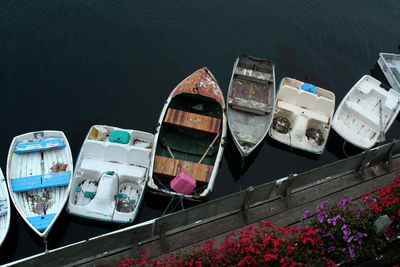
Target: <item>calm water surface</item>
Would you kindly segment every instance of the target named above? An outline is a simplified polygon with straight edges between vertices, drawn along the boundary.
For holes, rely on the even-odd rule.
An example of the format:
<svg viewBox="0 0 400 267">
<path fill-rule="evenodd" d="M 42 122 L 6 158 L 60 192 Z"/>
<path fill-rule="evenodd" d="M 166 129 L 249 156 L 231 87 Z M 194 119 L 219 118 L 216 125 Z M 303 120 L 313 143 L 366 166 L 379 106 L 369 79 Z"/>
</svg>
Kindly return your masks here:
<svg viewBox="0 0 400 267">
<path fill-rule="evenodd" d="M 335 92 L 337 106 L 350 88 L 365 74 L 373 74 L 379 78 L 383 78 L 375 66 L 379 52 L 398 52 L 400 41 L 400 2 L 395 0 L 315 1 L 311 0 L 189 1 L 136 1 L 106 1 L 102 0 L 70 1 L 39 1 L 13 0 L 0 2 L 0 83 L 1 93 L 0 116 L 3 127 L 0 133 L 0 165 L 5 173 L 7 153 L 12 137 L 30 131 L 47 129 L 62 130 L 68 137 L 75 161 L 88 128 L 96 123 L 153 132 L 163 104 L 171 90 L 183 79 L 203 65 L 210 67 L 226 95 L 235 56 L 243 53 L 276 61 L 277 82 L 286 76 L 309 82 Z M 297 173 L 329 163 L 343 157 L 342 139 L 331 130 L 326 152 L 320 156 L 312 156 L 281 145 L 268 138 L 248 160 L 241 174 L 238 154 L 232 142 L 226 149 L 211 199 L 283 177 L 290 173 Z M 74 217 L 63 212 L 49 235 L 50 249 L 66 245 L 123 227 Z M 23 222 L 13 208 L 11 228 L 0 252 L 0 264 L 43 252 L 44 244 Z M 165 206 L 164 201 L 146 193 L 143 207 L 136 222 L 141 222 L 160 216 Z M 398 118 L 386 136 L 389 141 L 400 136 L 400 123 Z"/>
</svg>

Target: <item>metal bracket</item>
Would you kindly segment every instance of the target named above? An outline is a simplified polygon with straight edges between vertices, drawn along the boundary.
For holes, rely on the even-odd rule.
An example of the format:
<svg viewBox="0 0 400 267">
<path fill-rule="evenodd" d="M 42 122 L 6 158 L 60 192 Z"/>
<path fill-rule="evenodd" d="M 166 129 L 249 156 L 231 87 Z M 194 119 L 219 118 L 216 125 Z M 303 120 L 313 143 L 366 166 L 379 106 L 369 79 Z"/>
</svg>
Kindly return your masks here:
<svg viewBox="0 0 400 267">
<path fill-rule="evenodd" d="M 132 239 L 132 252 L 133 256 L 137 259 L 140 258 L 140 252 L 139 243 L 137 241 L 136 235 L 138 234 L 134 233 L 133 232 Z"/>
<path fill-rule="evenodd" d="M 250 192 L 252 192 L 254 190 L 252 186 L 251 186 L 247 188 L 244 199 L 243 204 L 241 210 L 241 214 L 246 224 L 249 224 L 250 220 L 249 207 L 250 206 L 249 202 L 249 198 Z"/>
<path fill-rule="evenodd" d="M 292 204 L 291 195 L 291 186 L 294 180 L 294 176 L 293 174 L 289 174 L 288 178 L 282 182 L 280 186 L 277 194 L 279 195 L 281 199 L 284 203 L 286 207 L 286 208 L 290 208 Z"/>
<path fill-rule="evenodd" d="M 167 224 L 165 222 L 161 224 L 160 231 L 160 238 L 161 246 L 164 252 L 167 253 L 168 253 L 170 248 L 169 249 L 169 244 L 167 238 L 165 229 Z"/>
<path fill-rule="evenodd" d="M 368 154 L 369 156 L 370 149 L 366 149 L 363 153 L 363 156 L 360 167 L 356 171 L 357 176 L 360 178 L 361 182 L 364 182 L 365 180 L 365 170 L 367 166 L 368 168 L 369 163 Z"/>
<path fill-rule="evenodd" d="M 388 166 L 388 172 L 392 172 L 393 170 L 393 151 L 396 144 L 399 143 L 399 140 L 395 139 L 393 139 L 387 156 Z"/>
</svg>

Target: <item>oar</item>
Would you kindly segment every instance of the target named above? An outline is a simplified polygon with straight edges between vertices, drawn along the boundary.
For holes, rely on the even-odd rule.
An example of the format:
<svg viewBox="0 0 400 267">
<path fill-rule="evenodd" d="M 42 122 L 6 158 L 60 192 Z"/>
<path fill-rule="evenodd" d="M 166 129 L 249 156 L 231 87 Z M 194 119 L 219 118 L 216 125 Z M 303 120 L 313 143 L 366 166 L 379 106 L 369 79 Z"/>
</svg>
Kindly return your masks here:
<svg viewBox="0 0 400 267">
<path fill-rule="evenodd" d="M 215 137 L 214 139 L 205 152 L 201 158 L 198 163 L 201 163 L 211 148 L 214 144 L 215 142 L 218 138 L 220 134 L 220 131 Z"/>
<path fill-rule="evenodd" d="M 163 140 L 162 139 L 164 145 L 165 145 L 171 157 L 174 159 L 174 156 L 167 143 L 164 137 Z"/>
</svg>

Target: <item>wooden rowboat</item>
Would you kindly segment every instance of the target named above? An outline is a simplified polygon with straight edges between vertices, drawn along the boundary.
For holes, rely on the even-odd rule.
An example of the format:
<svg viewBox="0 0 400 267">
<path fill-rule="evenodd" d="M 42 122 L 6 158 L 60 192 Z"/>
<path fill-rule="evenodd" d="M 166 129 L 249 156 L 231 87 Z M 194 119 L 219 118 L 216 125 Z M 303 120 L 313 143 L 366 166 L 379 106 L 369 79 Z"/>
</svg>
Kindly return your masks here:
<svg viewBox="0 0 400 267">
<path fill-rule="evenodd" d="M 273 63 L 265 59 L 260 59 L 245 55 L 241 55 L 236 59 L 228 91 L 227 102 L 227 113 L 228 123 L 234 142 L 243 158 L 247 157 L 262 141 L 265 137 L 271 125 L 273 117 L 273 111 L 275 103 L 275 67 Z"/>
<path fill-rule="evenodd" d="M 369 75 L 365 75 L 355 84 L 343 99 L 338 107 L 332 122 L 333 129 L 347 141 L 363 149 L 371 148 L 377 141 L 384 141 L 384 135 L 388 130 L 392 124 L 400 110 L 400 93 L 393 89 L 388 88 L 379 81 Z"/>
<path fill-rule="evenodd" d="M 134 221 L 144 196 L 146 184 L 148 179 L 151 151 L 154 135 L 141 131 L 121 129 L 116 127 L 101 125 L 94 125 L 89 131 L 83 144 L 77 161 L 75 170 L 71 184 L 72 184 L 67 210 L 70 214 L 96 220 L 121 223 L 129 223 Z"/>
<path fill-rule="evenodd" d="M 9 229 L 10 223 L 10 212 L 11 214 L 10 199 L 8 194 L 7 185 L 1 169 L 0 170 L 0 248 L 6 236 Z"/>
<path fill-rule="evenodd" d="M 154 159 L 151 164 L 148 186 L 153 192 L 165 195 L 181 197 L 193 200 L 205 197 L 212 191 L 221 158 L 223 153 L 227 127 L 225 112 L 225 101 L 219 86 L 211 72 L 204 66 L 182 81 L 170 94 L 162 110 L 159 120 L 153 148 Z M 179 193 L 170 187 L 170 180 L 183 172 L 196 179 L 196 188 L 192 193 L 188 194 Z"/>
<path fill-rule="evenodd" d="M 8 188 L 12 201 L 20 215 L 33 231 L 41 237 L 46 238 L 61 212 L 68 198 L 70 189 L 70 182 L 73 170 L 73 162 L 70 147 L 64 133 L 60 131 L 40 131 L 20 135 L 14 138 L 9 149 L 7 164 L 7 176 Z"/>
<path fill-rule="evenodd" d="M 281 82 L 279 90 L 277 95 L 274 113 L 274 120 L 269 132 L 270 137 L 289 146 L 317 154 L 323 153 L 325 148 L 328 137 L 330 131 L 332 118 L 334 113 L 335 103 L 335 96 L 332 92 L 322 88 L 290 78 L 286 77 Z"/>
</svg>

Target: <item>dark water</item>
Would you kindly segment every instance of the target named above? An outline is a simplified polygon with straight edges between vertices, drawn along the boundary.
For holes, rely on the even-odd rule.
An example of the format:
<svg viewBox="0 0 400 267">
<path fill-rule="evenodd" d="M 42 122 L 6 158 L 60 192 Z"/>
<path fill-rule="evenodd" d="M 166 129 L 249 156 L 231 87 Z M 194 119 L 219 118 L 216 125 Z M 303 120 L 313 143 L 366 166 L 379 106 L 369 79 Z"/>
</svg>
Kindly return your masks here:
<svg viewBox="0 0 400 267">
<path fill-rule="evenodd" d="M 0 1 L 0 86 L 2 94 L 0 102 L 0 116 L 3 127 L 0 133 L 0 162 L 4 173 L 8 148 L 13 136 L 36 130 L 51 129 L 64 131 L 68 137 L 75 160 L 88 128 L 94 124 L 104 124 L 153 132 L 164 101 L 177 83 L 203 65 L 209 66 L 226 94 L 234 60 L 237 55 L 245 53 L 258 57 L 264 57 L 276 62 L 277 82 L 287 76 L 310 82 L 334 92 L 337 106 L 348 90 L 365 74 L 373 74 L 381 78 L 381 73 L 375 68 L 379 52 L 398 52 L 400 41 L 400 2 L 396 0 L 360 0 L 348 1 L 314 0 L 186 1 L 106 1 L 102 0 L 70 1 L 61 0 L 43 1 Z M 211 199 L 285 176 L 289 173 L 297 173 L 326 164 L 344 156 L 341 151 L 342 139 L 331 130 L 326 152 L 320 157 L 294 151 L 269 139 L 249 158 L 244 168 L 244 173 L 240 173 L 239 155 L 232 142 L 226 149 Z M 49 238 L 51 249 L 82 240 L 123 227 L 81 219 L 69 215 L 64 212 L 52 229 Z M 19 259 L 44 251 L 43 242 L 27 227 L 13 208 L 11 228 L 0 252 L 0 264 Z M 148 193 L 137 222 L 142 222 L 161 215 L 166 203 Z M 400 123 L 398 118 L 386 136 L 388 140 L 399 137 Z M 352 153 L 360 152 L 354 148 Z"/>
</svg>

